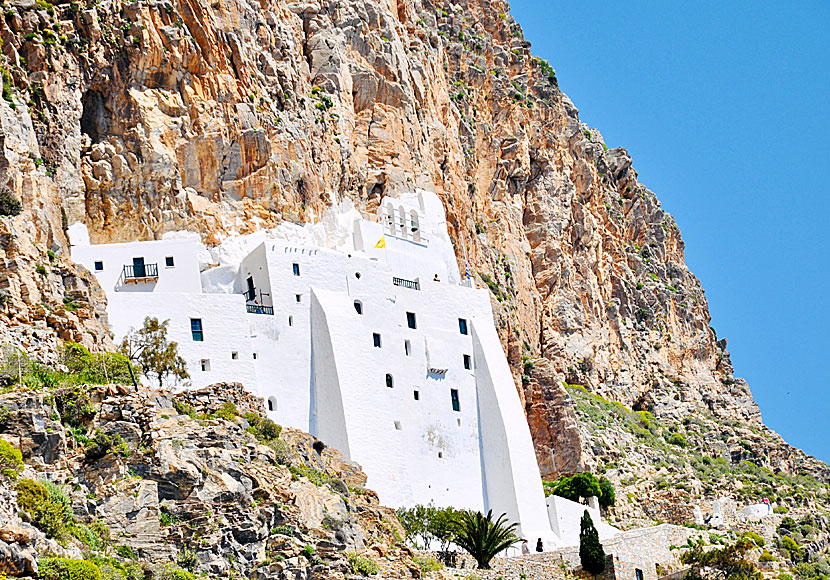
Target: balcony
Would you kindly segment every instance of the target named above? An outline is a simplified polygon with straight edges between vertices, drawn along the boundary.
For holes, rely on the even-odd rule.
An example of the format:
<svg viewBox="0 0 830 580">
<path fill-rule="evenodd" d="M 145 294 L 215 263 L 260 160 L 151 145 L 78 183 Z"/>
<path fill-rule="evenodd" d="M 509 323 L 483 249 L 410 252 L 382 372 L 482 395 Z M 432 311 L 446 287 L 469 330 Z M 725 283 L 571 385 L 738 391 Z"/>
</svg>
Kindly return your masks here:
<svg viewBox="0 0 830 580">
<path fill-rule="evenodd" d="M 154 263 L 150 264 L 141 264 L 125 265 L 122 270 L 121 279 L 123 284 L 154 282 L 158 281 L 158 265 Z"/>
<path fill-rule="evenodd" d="M 274 315 L 274 310 L 273 306 L 267 306 L 256 304 L 246 304 L 247 313 L 257 314 Z"/>
<path fill-rule="evenodd" d="M 420 285 L 418 280 L 412 281 L 396 277 L 393 277 L 393 285 L 402 287 L 416 290 L 420 290 Z"/>
</svg>

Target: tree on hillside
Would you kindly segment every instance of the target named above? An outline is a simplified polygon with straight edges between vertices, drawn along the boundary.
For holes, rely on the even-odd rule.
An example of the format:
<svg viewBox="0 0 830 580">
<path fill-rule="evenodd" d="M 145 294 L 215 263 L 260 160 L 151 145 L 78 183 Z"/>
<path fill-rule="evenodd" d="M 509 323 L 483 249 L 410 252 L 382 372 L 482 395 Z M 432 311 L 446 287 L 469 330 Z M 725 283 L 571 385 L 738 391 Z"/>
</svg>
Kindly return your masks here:
<svg viewBox="0 0 830 580">
<path fill-rule="evenodd" d="M 481 569 L 489 569 L 491 560 L 499 553 L 521 540 L 515 533 L 518 523 L 508 523 L 506 514 L 502 514 L 498 519 L 493 520 L 492 510 L 488 511 L 486 516 L 480 512 L 465 510 L 456 512 L 452 527 L 453 533 L 452 541 L 467 552 L 474 558 Z"/>
<path fill-rule="evenodd" d="M 122 353 L 139 366 L 141 373 L 149 379 L 156 379 L 161 388 L 166 377 L 175 377 L 181 379 L 189 378 L 184 359 L 178 353 L 178 344 L 174 341 L 170 343 L 167 339 L 167 333 L 169 321 L 159 322 L 157 318 L 146 317 L 141 329 L 132 329 L 123 340 L 120 349 Z"/>
<path fill-rule="evenodd" d="M 419 549 L 428 550 L 433 542 L 439 542 L 441 552 L 446 552 L 453 537 L 453 523 L 457 513 L 453 507 L 438 508 L 430 504 L 425 506 L 420 504 L 410 508 L 401 508 L 397 509 L 397 515 L 406 533 L 406 539 L 415 547 Z"/>
<path fill-rule="evenodd" d="M 606 556 L 599 539 L 598 533 L 593 523 L 588 510 L 585 510 L 580 523 L 580 536 L 579 553 L 582 569 L 595 577 L 604 571 L 606 566 Z"/>
<path fill-rule="evenodd" d="M 600 494 L 599 497 L 599 503 L 602 508 L 607 508 L 615 504 L 615 500 L 616 500 L 614 487 L 608 479 L 603 476 L 599 481 Z"/>
<path fill-rule="evenodd" d="M 564 476 L 554 483 L 551 490 L 552 494 L 560 496 L 570 500 L 578 502 L 594 496 L 600 497 L 602 492 L 600 482 L 590 473 L 585 472 L 575 474 L 571 476 Z"/>
<path fill-rule="evenodd" d="M 746 537 L 741 537 L 733 544 L 709 550 L 705 550 L 702 543 L 696 543 L 679 557 L 682 563 L 691 566 L 684 576 L 684 580 L 762 580 L 762 575 L 752 562 L 746 559 L 746 553 L 754 547 L 754 543 Z"/>
</svg>

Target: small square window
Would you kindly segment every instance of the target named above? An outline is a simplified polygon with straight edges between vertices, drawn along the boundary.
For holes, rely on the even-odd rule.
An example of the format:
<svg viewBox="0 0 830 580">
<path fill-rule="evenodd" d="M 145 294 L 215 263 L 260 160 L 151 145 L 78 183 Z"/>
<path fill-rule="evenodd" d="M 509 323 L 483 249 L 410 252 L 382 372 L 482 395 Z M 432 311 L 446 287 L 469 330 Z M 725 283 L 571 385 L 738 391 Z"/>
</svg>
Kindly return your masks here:
<svg viewBox="0 0 830 580">
<path fill-rule="evenodd" d="M 381 341 L 381 335 L 378 333 L 373 333 L 373 343 L 374 347 L 379 348 L 383 347 L 382 346 Z"/>
<path fill-rule="evenodd" d="M 232 360 L 238 360 L 239 356 L 238 355 L 238 351 L 232 351 L 231 356 Z"/>
<path fill-rule="evenodd" d="M 468 330 L 467 321 L 466 319 L 459 318 L 458 320 L 459 326 L 459 330 L 461 334 L 466 335 L 468 334 Z"/>
<path fill-rule="evenodd" d="M 191 329 L 192 337 L 193 341 L 203 341 L 204 337 L 203 335 L 202 320 L 200 319 L 190 318 L 191 325 Z"/>
<path fill-rule="evenodd" d="M 459 393 L 457 389 L 451 389 L 451 397 L 452 409 L 456 412 L 460 412 L 460 406 Z"/>
<path fill-rule="evenodd" d="M 472 366 L 471 358 L 469 354 L 465 354 L 463 355 L 463 359 L 464 369 L 467 370 L 471 370 Z"/>
<path fill-rule="evenodd" d="M 104 268 L 103 261 L 95 261 L 94 264 L 94 270 L 97 271 L 103 271 Z"/>
<path fill-rule="evenodd" d="M 300 276 L 300 266 L 298 263 L 294 263 L 292 264 L 293 274 L 296 276 Z"/>
<path fill-rule="evenodd" d="M 172 256 L 167 256 L 165 259 L 165 263 L 166 267 L 170 268 L 174 267 L 174 257 Z"/>
<path fill-rule="evenodd" d="M 210 371 L 211 369 L 210 364 L 210 360 L 208 359 L 202 359 L 200 362 L 201 366 L 201 370 L 204 372 Z"/>
<path fill-rule="evenodd" d="M 302 295 L 300 294 L 296 294 L 295 297 L 296 302 L 299 303 L 301 302 Z"/>
<path fill-rule="evenodd" d="M 413 393 L 414 400 L 419 401 L 420 399 L 420 393 L 418 390 L 414 390 Z"/>
<path fill-rule="evenodd" d="M 394 425 L 396 430 L 402 430 L 402 425 L 400 421 L 394 421 Z"/>
<path fill-rule="evenodd" d="M 411 329 L 416 329 L 417 325 L 416 324 L 416 317 L 415 313 L 409 312 L 406 313 L 408 327 Z"/>
</svg>

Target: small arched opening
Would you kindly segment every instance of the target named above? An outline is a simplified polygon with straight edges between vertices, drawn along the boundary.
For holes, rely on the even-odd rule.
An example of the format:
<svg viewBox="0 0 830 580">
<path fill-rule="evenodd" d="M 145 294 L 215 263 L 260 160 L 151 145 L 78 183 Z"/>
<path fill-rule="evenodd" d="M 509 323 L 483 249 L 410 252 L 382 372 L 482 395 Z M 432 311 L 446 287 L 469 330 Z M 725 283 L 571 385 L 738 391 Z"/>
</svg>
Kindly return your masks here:
<svg viewBox="0 0 830 580">
<path fill-rule="evenodd" d="M 354 308 L 358 315 L 362 315 L 363 313 L 363 306 L 361 301 L 359 300 L 355 300 L 354 303 Z"/>
<path fill-rule="evenodd" d="M 269 397 L 267 401 L 268 411 L 271 412 L 276 412 L 277 410 L 277 401 L 276 397 L 272 396 L 270 397 Z"/>
<path fill-rule="evenodd" d="M 394 381 L 392 375 L 387 373 L 385 377 L 386 386 L 389 388 L 393 388 L 394 386 Z"/>
</svg>

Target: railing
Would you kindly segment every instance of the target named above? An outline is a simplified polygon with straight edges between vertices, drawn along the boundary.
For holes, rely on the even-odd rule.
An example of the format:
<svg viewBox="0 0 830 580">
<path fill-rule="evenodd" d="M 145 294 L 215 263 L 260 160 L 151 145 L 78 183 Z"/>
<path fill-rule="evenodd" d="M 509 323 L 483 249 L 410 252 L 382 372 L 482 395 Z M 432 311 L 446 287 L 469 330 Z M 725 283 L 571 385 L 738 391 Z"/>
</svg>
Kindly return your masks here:
<svg viewBox="0 0 830 580">
<path fill-rule="evenodd" d="M 250 289 L 250 290 L 242 292 L 242 295 L 246 297 L 246 301 L 252 301 L 256 299 L 256 289 Z"/>
<path fill-rule="evenodd" d="M 270 315 L 274 315 L 274 310 L 273 306 L 267 306 L 255 304 L 247 304 L 246 309 L 248 313 Z"/>
<path fill-rule="evenodd" d="M 158 265 L 156 263 L 139 265 L 135 264 L 131 265 L 125 265 L 123 268 L 121 278 L 126 283 L 132 283 L 150 280 L 154 280 L 158 278 Z"/>
<path fill-rule="evenodd" d="M 417 290 L 420 290 L 420 285 L 418 281 L 412 281 L 396 277 L 393 277 L 393 285 L 400 286 L 406 288 Z"/>
</svg>

